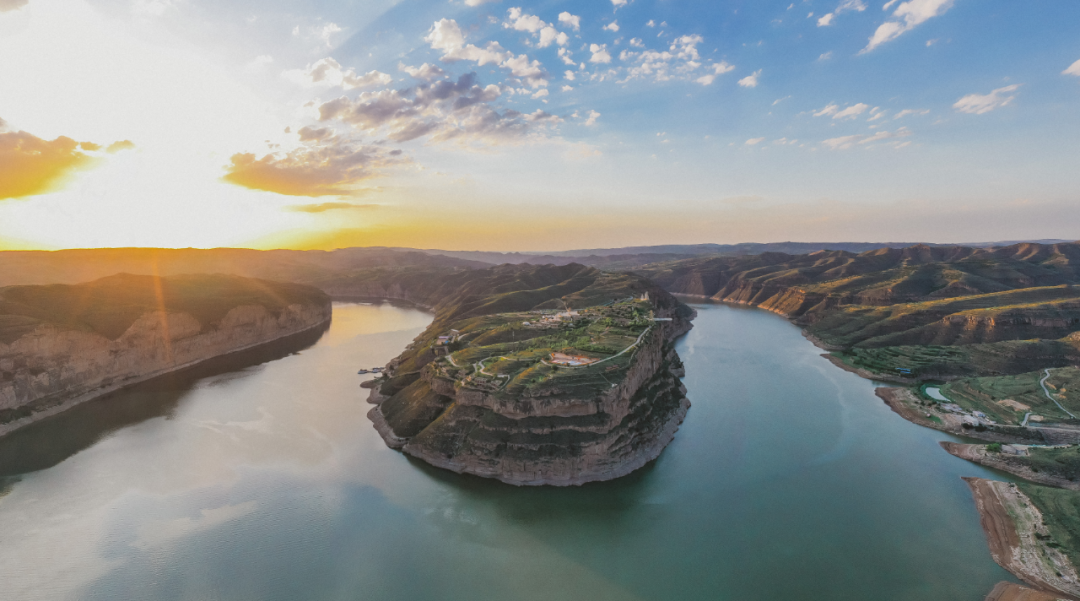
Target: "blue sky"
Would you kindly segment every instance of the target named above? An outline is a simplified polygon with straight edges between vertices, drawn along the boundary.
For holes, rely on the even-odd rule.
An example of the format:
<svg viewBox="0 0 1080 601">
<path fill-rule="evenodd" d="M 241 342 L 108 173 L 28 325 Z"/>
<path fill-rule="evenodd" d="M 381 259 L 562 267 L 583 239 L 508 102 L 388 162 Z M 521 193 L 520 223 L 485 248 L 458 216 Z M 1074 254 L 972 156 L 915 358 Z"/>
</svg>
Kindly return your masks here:
<svg viewBox="0 0 1080 601">
<path fill-rule="evenodd" d="M 27 164 L 15 141 L 34 140 L 60 158 L 41 172 L 52 178 L 29 195 L 24 187 L 0 200 L 0 246 L 23 248 L 114 245 L 305 247 L 378 245 L 527 250 L 647 244 L 787 240 L 968 241 L 1025 238 L 1078 238 L 1080 177 L 1075 141 L 1080 133 L 1080 4 L 1063 0 L 1032 4 L 1000 0 L 691 1 L 687 0 L 488 1 L 212 2 L 200 0 L 0 0 L 0 79 L 12 84 L 0 87 L 0 162 Z M 125 139 L 131 146 L 108 153 L 105 145 Z M 73 148 L 61 138 L 92 145 Z"/>
</svg>

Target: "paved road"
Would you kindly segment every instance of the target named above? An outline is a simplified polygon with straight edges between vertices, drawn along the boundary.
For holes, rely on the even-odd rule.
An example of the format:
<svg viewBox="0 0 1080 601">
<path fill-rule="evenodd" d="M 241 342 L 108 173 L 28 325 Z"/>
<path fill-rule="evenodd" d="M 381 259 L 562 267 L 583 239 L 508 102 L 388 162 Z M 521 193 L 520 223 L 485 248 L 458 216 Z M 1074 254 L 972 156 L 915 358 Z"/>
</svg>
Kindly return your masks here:
<svg viewBox="0 0 1080 601">
<path fill-rule="evenodd" d="M 1047 398 L 1053 402 L 1065 413 L 1077 420 L 1076 416 L 1064 408 L 1051 394 L 1045 384 L 1050 376 L 1050 368 L 1045 369 L 1045 376 L 1040 380 L 1040 384 Z"/>
</svg>

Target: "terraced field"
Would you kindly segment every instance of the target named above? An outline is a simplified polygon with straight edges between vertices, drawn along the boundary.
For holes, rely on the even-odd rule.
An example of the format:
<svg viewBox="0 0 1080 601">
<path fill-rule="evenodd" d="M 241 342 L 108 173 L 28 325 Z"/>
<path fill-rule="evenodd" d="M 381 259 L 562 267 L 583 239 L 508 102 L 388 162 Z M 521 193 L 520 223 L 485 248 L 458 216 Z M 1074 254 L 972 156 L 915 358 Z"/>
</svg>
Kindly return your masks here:
<svg viewBox="0 0 1080 601">
<path fill-rule="evenodd" d="M 566 312 L 542 311 L 499 314 L 466 320 L 451 325 L 457 336 L 446 348 L 447 353 L 431 365 L 438 376 L 455 382 L 455 386 L 469 387 L 492 392 L 502 398 L 515 398 L 525 393 L 540 394 L 546 388 L 590 394 L 612 387 L 630 364 L 633 349 L 653 325 L 651 304 L 646 300 L 625 300 L 608 306 L 585 309 L 570 316 Z M 581 365 L 560 365 L 551 359 L 554 353 L 580 358 Z"/>
</svg>

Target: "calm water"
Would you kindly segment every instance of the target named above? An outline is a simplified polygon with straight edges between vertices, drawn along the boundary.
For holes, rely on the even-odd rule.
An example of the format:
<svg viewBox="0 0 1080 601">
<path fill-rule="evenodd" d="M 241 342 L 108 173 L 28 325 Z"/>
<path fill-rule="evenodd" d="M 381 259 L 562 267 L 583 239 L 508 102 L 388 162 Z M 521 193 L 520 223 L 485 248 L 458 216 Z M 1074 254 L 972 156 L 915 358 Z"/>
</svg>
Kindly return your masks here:
<svg viewBox="0 0 1080 601">
<path fill-rule="evenodd" d="M 652 465 L 622 480 L 574 489 L 522 489 L 434 470 L 385 448 L 365 416 L 368 408 L 356 369 L 384 364 L 426 326 L 431 316 L 406 307 L 337 304 L 331 329 L 314 345 L 293 354 L 241 358 L 208 371 L 145 386 L 37 425 L 0 444 L 0 598 L 24 600 L 512 600 L 980 600 L 1006 573 L 992 562 L 963 475 L 991 475 L 938 449 L 943 435 L 906 423 L 874 396 L 872 384 L 832 366 L 787 322 L 763 311 L 700 305 L 696 328 L 679 343 L 693 408 L 674 443 Z"/>
</svg>

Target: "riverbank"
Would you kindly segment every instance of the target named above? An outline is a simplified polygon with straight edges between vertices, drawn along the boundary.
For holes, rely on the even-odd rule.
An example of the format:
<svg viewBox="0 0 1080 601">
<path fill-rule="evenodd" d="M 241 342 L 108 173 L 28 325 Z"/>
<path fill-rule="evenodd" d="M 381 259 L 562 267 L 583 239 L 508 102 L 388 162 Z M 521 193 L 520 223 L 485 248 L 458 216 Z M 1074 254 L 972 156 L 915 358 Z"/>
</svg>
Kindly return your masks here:
<svg viewBox="0 0 1080 601">
<path fill-rule="evenodd" d="M 990 452 L 985 445 L 964 444 L 942 441 L 938 443 L 948 452 L 957 457 L 991 468 L 1006 472 L 1028 481 L 1052 487 L 1076 491 L 1080 491 L 1080 482 L 1070 480 L 1043 472 L 1036 472 L 1028 466 L 1008 455 L 1001 452 Z"/>
<path fill-rule="evenodd" d="M 1080 582 L 1076 570 L 1062 552 L 1046 543 L 1050 536 L 1041 514 L 1028 497 L 1013 484 L 976 478 L 963 478 L 971 488 L 980 517 L 980 522 L 986 534 L 993 560 L 1036 589 L 1074 601 L 1080 601 Z"/>
<path fill-rule="evenodd" d="M 1004 581 L 997 584 L 984 601 L 1059 601 L 1062 597 L 1056 594 L 1052 594 L 1022 586 L 1011 582 Z"/>
</svg>

